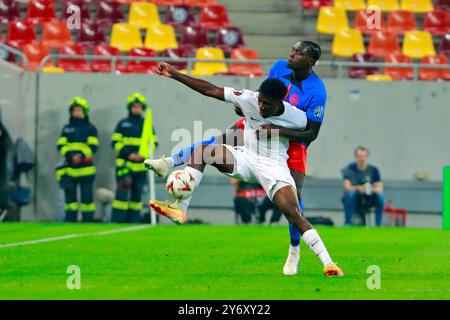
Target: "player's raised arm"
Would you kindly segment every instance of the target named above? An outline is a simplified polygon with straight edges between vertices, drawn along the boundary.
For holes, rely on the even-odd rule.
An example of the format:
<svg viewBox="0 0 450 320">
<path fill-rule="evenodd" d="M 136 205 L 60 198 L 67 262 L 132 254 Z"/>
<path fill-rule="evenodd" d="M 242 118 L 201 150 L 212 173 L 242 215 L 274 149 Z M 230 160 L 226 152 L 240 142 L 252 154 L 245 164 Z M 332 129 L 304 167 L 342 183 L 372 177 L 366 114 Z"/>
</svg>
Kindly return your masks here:
<svg viewBox="0 0 450 320">
<path fill-rule="evenodd" d="M 180 82 L 194 90 L 206 96 L 212 97 L 223 101 L 225 100 L 224 95 L 224 89 L 216 86 L 206 81 L 189 76 L 181 73 L 177 71 L 174 67 L 167 63 L 163 62 L 158 64 L 157 71 L 158 75 L 164 76 L 175 79 Z"/>
</svg>

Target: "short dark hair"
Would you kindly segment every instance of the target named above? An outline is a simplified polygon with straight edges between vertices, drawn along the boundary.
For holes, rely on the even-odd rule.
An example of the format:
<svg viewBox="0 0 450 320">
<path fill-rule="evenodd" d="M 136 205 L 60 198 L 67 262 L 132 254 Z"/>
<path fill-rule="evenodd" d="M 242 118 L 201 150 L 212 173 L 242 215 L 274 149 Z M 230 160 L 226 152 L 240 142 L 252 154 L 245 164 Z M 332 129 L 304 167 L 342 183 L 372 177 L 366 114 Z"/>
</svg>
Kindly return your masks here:
<svg viewBox="0 0 450 320">
<path fill-rule="evenodd" d="M 302 41 L 305 47 L 304 53 L 314 60 L 315 62 L 319 60 L 321 56 L 321 48 L 317 43 L 310 41 Z"/>
<path fill-rule="evenodd" d="M 281 80 L 273 78 L 269 78 L 265 80 L 261 83 L 261 84 L 258 91 L 264 95 L 265 96 L 275 100 L 283 100 L 287 93 L 287 89 L 285 85 Z"/>
<path fill-rule="evenodd" d="M 368 148 L 367 148 L 363 146 L 359 146 L 355 148 L 354 154 L 356 155 L 357 151 L 363 151 L 367 153 L 367 155 L 369 155 L 369 151 Z"/>
</svg>

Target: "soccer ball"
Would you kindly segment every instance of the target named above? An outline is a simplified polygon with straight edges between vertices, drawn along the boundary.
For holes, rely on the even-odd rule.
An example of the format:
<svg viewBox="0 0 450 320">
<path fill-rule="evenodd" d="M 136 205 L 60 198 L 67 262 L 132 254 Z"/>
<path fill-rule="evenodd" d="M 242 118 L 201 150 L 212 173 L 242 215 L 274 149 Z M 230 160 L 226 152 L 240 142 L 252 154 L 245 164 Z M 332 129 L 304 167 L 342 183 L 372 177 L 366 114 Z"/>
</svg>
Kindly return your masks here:
<svg viewBox="0 0 450 320">
<path fill-rule="evenodd" d="M 195 188 L 195 183 L 194 179 L 191 174 L 183 170 L 176 170 L 171 173 L 168 178 L 166 184 L 166 189 L 170 196 L 178 200 L 183 200 L 189 197 L 193 192 Z"/>
</svg>

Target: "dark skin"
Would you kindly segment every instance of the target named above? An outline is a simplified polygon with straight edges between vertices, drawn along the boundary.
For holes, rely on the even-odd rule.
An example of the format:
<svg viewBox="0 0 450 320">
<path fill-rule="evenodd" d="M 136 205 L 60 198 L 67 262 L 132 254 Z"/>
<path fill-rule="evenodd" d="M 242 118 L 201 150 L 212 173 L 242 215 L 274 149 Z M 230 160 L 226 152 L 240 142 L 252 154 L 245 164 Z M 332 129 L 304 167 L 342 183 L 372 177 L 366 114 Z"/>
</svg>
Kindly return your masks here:
<svg viewBox="0 0 450 320">
<path fill-rule="evenodd" d="M 208 164 L 214 166 L 221 172 L 230 174 L 234 171 L 235 163 L 232 153 L 222 144 L 212 144 L 208 145 L 197 145 L 187 165 L 202 172 Z M 278 206 L 290 223 L 294 225 L 301 234 L 313 227 L 311 225 L 302 214 L 298 205 L 298 200 L 296 192 L 291 186 L 286 186 L 279 189 L 275 194 L 272 200 Z M 224 88 L 220 88 L 206 81 L 188 76 L 180 73 L 169 64 L 163 62 L 158 64 L 157 73 L 160 75 L 175 79 L 194 90 L 204 95 L 224 101 Z M 280 100 L 274 100 L 259 93 L 258 102 L 261 116 L 268 117 L 279 115 L 284 112 L 284 103 Z"/>
</svg>

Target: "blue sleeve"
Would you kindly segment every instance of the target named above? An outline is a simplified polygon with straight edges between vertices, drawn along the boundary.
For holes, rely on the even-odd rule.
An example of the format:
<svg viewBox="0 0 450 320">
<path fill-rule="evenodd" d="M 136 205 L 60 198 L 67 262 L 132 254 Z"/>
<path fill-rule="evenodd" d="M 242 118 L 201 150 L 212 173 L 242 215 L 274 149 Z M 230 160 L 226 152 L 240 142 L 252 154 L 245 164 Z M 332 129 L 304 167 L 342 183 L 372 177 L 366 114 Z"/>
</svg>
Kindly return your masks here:
<svg viewBox="0 0 450 320">
<path fill-rule="evenodd" d="M 327 95 L 325 89 L 325 88 L 319 90 L 314 94 L 310 104 L 307 109 L 306 114 L 307 118 L 315 122 L 322 123 L 324 118 L 325 112 L 325 108 L 327 99 Z"/>
<path fill-rule="evenodd" d="M 373 182 L 374 183 L 379 182 L 381 181 L 381 177 L 380 172 L 378 168 L 374 167 L 373 174 L 373 178 L 372 176 Z"/>
<path fill-rule="evenodd" d="M 270 69 L 270 70 L 266 78 L 266 79 L 273 78 L 278 78 L 277 75 L 277 62 L 275 62 Z"/>
</svg>

